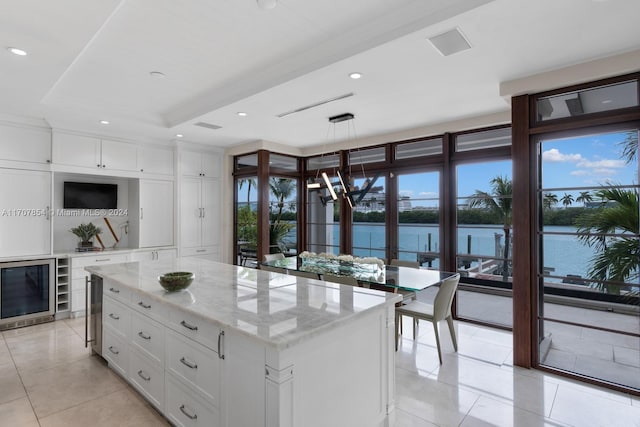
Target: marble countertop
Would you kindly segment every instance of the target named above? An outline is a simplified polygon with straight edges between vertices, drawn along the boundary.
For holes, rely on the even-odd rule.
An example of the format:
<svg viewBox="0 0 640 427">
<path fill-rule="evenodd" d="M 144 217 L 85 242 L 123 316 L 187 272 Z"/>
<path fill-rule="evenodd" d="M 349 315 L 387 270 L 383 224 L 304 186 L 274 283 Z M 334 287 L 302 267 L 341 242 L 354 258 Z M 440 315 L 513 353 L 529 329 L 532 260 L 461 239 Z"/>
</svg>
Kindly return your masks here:
<svg viewBox="0 0 640 427">
<path fill-rule="evenodd" d="M 155 261 L 126 263 L 86 267 L 87 271 L 130 288 L 162 303 L 182 309 L 215 323 L 224 328 L 231 328 L 257 340 L 280 349 L 291 346 L 303 340 L 342 325 L 370 311 L 382 309 L 401 300 L 401 295 L 258 270 L 200 259 L 177 258 L 161 263 Z M 188 289 L 173 293 L 166 293 L 158 282 L 158 276 L 171 271 L 189 271 L 195 274 L 195 280 Z"/>
</svg>

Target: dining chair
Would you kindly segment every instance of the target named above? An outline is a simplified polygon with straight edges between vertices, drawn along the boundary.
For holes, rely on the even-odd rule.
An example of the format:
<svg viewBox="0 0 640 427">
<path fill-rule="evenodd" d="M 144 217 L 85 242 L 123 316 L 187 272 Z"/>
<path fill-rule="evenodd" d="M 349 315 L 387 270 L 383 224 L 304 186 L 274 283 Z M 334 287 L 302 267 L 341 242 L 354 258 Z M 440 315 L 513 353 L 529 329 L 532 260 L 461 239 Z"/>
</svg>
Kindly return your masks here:
<svg viewBox="0 0 640 427">
<path fill-rule="evenodd" d="M 390 265 L 394 266 L 398 266 L 414 268 L 420 268 L 420 263 L 416 261 L 411 261 L 395 259 L 392 259 Z"/>
<path fill-rule="evenodd" d="M 341 276 L 329 274 L 324 274 L 323 273 L 322 278 L 324 281 L 342 284 L 358 287 L 359 285 L 357 279 L 353 277 L 349 276 Z"/>
<path fill-rule="evenodd" d="M 288 270 L 288 274 L 293 276 L 307 278 L 314 279 L 318 280 L 319 279 L 319 275 L 320 274 L 311 272 L 295 270 Z"/>
<path fill-rule="evenodd" d="M 460 273 L 444 280 L 441 285 L 435 297 L 433 304 L 428 304 L 417 300 L 401 306 L 396 306 L 396 351 L 398 347 L 399 335 L 399 321 L 402 316 L 408 316 L 413 318 L 413 338 L 415 341 L 419 320 L 426 320 L 432 322 L 434 329 L 440 364 L 442 364 L 442 359 L 440 342 L 438 328 L 438 322 L 442 320 L 446 320 L 448 325 L 455 352 L 457 352 L 457 341 L 455 333 L 451 308 L 453 300 L 460 278 Z"/>
<path fill-rule="evenodd" d="M 263 262 L 267 262 L 277 260 L 283 259 L 285 258 L 283 253 L 275 253 L 273 254 L 267 254 L 263 256 Z"/>
</svg>

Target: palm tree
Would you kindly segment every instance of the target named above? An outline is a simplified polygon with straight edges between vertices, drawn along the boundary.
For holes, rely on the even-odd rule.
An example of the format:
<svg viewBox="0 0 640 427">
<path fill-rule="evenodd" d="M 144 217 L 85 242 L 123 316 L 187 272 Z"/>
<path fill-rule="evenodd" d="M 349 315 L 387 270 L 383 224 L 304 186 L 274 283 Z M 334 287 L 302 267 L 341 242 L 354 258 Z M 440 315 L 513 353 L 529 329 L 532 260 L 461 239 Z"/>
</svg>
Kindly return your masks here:
<svg viewBox="0 0 640 427">
<path fill-rule="evenodd" d="M 588 273 L 590 278 L 598 282 L 594 285 L 605 292 L 616 294 L 620 294 L 620 286 L 605 282 L 610 281 L 625 283 L 638 278 L 640 266 L 640 250 L 637 237 L 606 237 L 605 234 L 627 234 L 631 236 L 637 236 L 639 232 L 639 208 L 637 191 L 617 188 L 604 188 L 595 192 L 604 202 L 596 209 L 588 211 L 576 220 L 580 240 L 587 245 L 595 248 L 597 253 L 591 260 L 592 265 Z"/>
<path fill-rule="evenodd" d="M 564 193 L 563 198 L 562 196 L 561 201 L 564 207 L 566 208 L 572 204 L 574 200 L 572 195 L 567 193 Z"/>
<path fill-rule="evenodd" d="M 503 281 L 508 281 L 509 273 L 509 264 L 508 260 L 509 256 L 510 237 L 510 233 L 512 221 L 512 182 L 508 177 L 498 176 L 490 180 L 491 188 L 491 193 L 478 190 L 474 193 L 469 202 L 470 207 L 482 207 L 494 213 L 503 220 L 505 241 L 503 272 Z"/>
<path fill-rule="evenodd" d="M 245 182 L 248 184 L 247 199 L 247 205 L 250 206 L 250 197 L 251 187 L 253 186 L 254 188 L 257 187 L 256 180 L 253 178 L 243 178 L 245 179 L 240 179 L 238 183 L 239 186 L 239 190 L 241 190 Z"/>
<path fill-rule="evenodd" d="M 276 204 L 278 211 L 273 222 L 270 225 L 270 243 L 273 247 L 277 245 L 282 251 L 284 244 L 283 240 L 286 235 L 293 227 L 293 225 L 282 221 L 282 215 L 285 205 L 285 200 L 289 199 L 295 191 L 297 187 L 296 180 L 287 178 L 275 178 L 271 177 L 269 183 L 271 193 L 275 196 L 277 200 Z"/>
<path fill-rule="evenodd" d="M 547 209 L 551 209 L 552 207 L 558 203 L 558 198 L 556 194 L 552 193 L 545 193 L 543 197 L 543 208 Z"/>
<path fill-rule="evenodd" d="M 628 163 L 632 162 L 635 158 L 637 154 L 638 148 L 638 131 L 636 130 L 625 132 L 625 139 L 621 142 L 617 144 L 622 146 L 622 156 L 626 161 Z"/>
<path fill-rule="evenodd" d="M 593 198 L 589 191 L 582 191 L 584 192 L 580 192 L 580 195 L 574 200 L 579 203 L 582 202 L 585 207 L 587 203 L 592 202 Z"/>
</svg>

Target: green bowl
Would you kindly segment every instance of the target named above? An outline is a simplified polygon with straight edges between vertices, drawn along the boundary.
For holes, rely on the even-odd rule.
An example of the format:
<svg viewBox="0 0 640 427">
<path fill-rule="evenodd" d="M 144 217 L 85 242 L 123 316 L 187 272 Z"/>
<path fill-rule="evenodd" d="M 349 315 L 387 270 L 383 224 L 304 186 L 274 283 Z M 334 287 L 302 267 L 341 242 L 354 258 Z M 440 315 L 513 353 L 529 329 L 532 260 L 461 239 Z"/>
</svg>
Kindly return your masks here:
<svg viewBox="0 0 640 427">
<path fill-rule="evenodd" d="M 161 285 L 166 291 L 171 292 L 182 290 L 187 288 L 192 282 L 195 277 L 193 273 L 189 272 L 171 272 L 163 275 L 158 278 Z"/>
</svg>

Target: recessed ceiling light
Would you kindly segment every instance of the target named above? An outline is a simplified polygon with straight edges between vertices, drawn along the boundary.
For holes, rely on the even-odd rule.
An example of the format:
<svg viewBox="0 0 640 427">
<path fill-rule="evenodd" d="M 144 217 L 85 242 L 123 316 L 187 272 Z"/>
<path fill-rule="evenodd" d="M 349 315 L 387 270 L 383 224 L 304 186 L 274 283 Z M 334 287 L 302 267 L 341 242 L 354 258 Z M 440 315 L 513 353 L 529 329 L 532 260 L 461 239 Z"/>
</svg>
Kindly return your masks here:
<svg viewBox="0 0 640 427">
<path fill-rule="evenodd" d="M 362 76 L 362 74 L 358 72 L 352 72 L 354 73 L 350 73 L 349 76 L 352 79 L 360 79 Z"/>
<path fill-rule="evenodd" d="M 247 116 L 247 113 L 245 112 L 238 112 L 237 115 L 241 117 L 243 117 Z"/>
<path fill-rule="evenodd" d="M 7 50 L 12 53 L 16 55 L 22 56 L 26 56 L 27 54 L 27 52 L 21 49 L 13 47 L 8 47 Z"/>
<path fill-rule="evenodd" d="M 160 79 L 165 77 L 165 74 L 159 71 L 152 71 L 149 73 L 151 77 Z"/>
<path fill-rule="evenodd" d="M 106 120 L 100 120 L 100 124 L 105 125 L 111 124 L 110 123 L 110 122 Z"/>
<path fill-rule="evenodd" d="M 178 138 L 181 138 L 185 135 L 181 134 L 176 134 L 177 139 Z"/>
<path fill-rule="evenodd" d="M 612 100 L 608 99 L 609 100 L 604 100 L 603 99 L 602 104 L 607 104 L 612 103 Z"/>
</svg>

